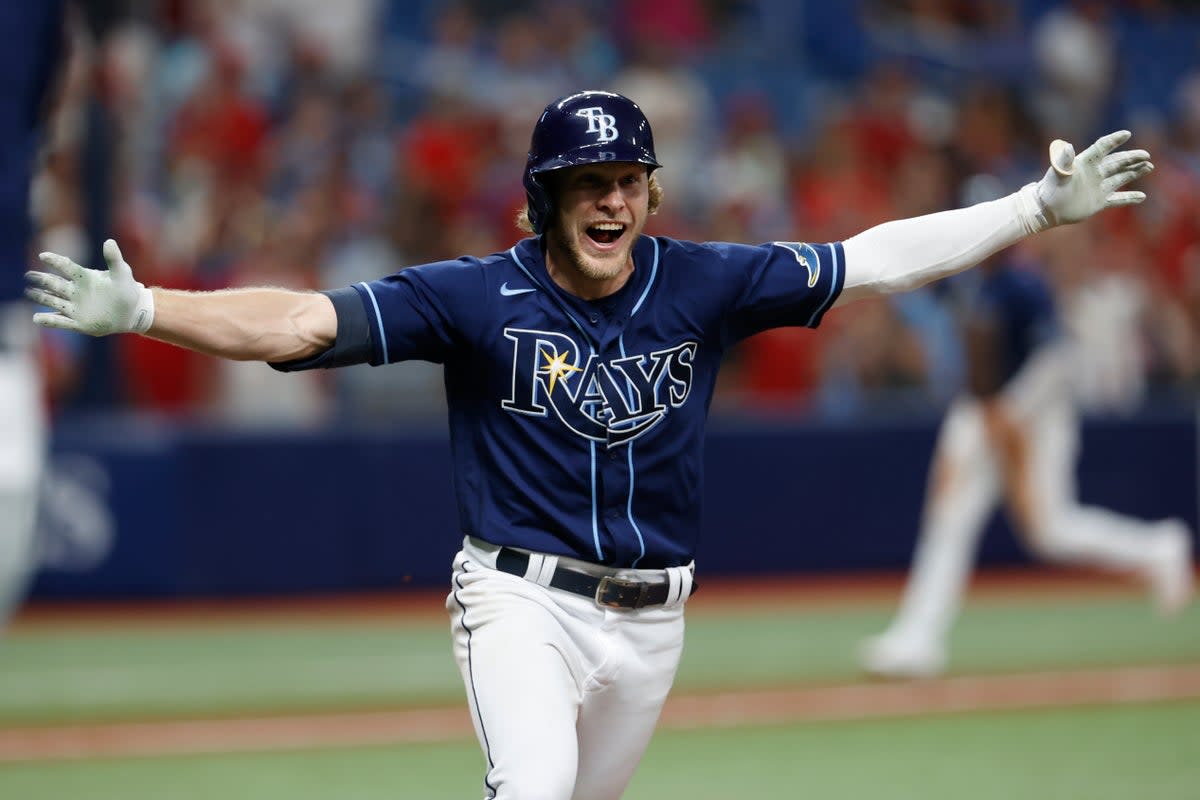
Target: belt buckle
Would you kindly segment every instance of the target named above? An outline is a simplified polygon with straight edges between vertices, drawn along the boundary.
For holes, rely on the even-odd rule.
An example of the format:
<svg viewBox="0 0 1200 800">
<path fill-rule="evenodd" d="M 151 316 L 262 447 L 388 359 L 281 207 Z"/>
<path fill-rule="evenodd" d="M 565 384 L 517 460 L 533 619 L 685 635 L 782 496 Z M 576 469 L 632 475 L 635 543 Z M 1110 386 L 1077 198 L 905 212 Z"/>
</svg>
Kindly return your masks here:
<svg viewBox="0 0 1200 800">
<path fill-rule="evenodd" d="M 649 586 L 646 582 L 631 581 L 603 575 L 597 588 L 595 602 L 602 607 L 615 608 L 630 608 L 637 609 L 644 606 Z M 629 596 L 625 593 L 634 588 L 638 591 L 637 596 L 626 603 L 621 602 L 622 598 Z M 611 599 L 607 598 L 611 587 L 616 595 Z"/>
</svg>

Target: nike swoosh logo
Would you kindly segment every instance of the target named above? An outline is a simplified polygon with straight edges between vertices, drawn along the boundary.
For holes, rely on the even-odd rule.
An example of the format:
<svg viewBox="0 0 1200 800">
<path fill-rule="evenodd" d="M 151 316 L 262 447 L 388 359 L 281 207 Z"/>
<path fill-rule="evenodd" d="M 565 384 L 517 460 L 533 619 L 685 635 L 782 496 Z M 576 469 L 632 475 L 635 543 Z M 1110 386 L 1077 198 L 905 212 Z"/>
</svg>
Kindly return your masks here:
<svg viewBox="0 0 1200 800">
<path fill-rule="evenodd" d="M 509 288 L 509 287 L 506 281 L 500 288 L 500 293 L 504 296 L 513 296 L 538 291 L 534 288 L 523 288 L 515 289 Z"/>
</svg>

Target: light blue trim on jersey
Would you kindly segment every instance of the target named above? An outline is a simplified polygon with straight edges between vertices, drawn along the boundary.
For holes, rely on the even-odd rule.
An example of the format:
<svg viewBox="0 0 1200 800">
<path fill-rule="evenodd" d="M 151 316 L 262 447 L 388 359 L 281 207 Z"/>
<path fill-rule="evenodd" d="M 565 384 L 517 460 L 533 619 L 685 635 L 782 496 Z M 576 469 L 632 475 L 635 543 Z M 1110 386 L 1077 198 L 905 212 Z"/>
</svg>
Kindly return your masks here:
<svg viewBox="0 0 1200 800">
<path fill-rule="evenodd" d="M 379 334 L 380 342 L 382 350 L 383 363 L 388 363 L 388 351 L 386 335 L 383 329 L 380 309 L 375 296 L 369 285 L 365 282 L 360 282 L 360 284 L 366 291 L 371 301 Z"/>
<path fill-rule="evenodd" d="M 628 443 L 629 450 L 625 454 L 629 462 L 629 497 L 625 499 L 625 515 L 637 538 L 637 546 L 638 556 L 630 566 L 636 566 L 646 554 L 646 542 L 634 516 L 634 489 L 637 474 L 634 468 L 634 443 Z M 654 242 L 654 260 L 650 262 L 650 276 L 646 282 L 646 288 L 642 289 L 642 296 L 638 298 L 629 314 L 631 320 L 649 295 L 655 279 L 659 277 L 659 240 L 651 236 L 650 241 Z M 623 332 L 618 340 L 620 344 L 620 357 L 630 357 L 625 352 L 625 336 Z M 634 403 L 634 391 L 630 386 L 629 395 L 630 404 Z"/>
<path fill-rule="evenodd" d="M 830 287 L 829 293 L 826 299 L 814 312 L 810 317 L 806 325 L 810 328 L 814 321 L 820 317 L 829 307 L 833 299 L 839 283 L 839 273 L 841 268 L 837 243 L 832 243 L 829 245 L 832 257 Z"/>
<path fill-rule="evenodd" d="M 532 273 L 521 261 L 516 251 L 516 246 L 512 246 L 508 252 L 516 265 L 529 279 L 536 286 L 541 286 L 540 282 L 534 277 Z M 595 342 L 593 338 L 584 327 L 564 305 L 560 302 L 559 304 L 563 311 L 568 317 L 579 331 L 589 343 Z"/>
<path fill-rule="evenodd" d="M 641 558 L 645 556 L 645 542 L 639 527 L 634 518 L 632 510 L 632 505 L 635 483 L 635 469 L 633 463 L 633 443 L 631 439 L 627 444 L 627 460 L 629 472 L 629 489 L 626 510 L 628 519 L 637 537 L 639 545 L 639 556 L 631 562 L 631 567 L 636 568 Z M 619 345 L 622 358 L 627 358 L 623 334 L 619 338 Z M 634 404 L 633 390 L 630 386 L 630 404 Z M 657 266 L 657 257 L 654 264 Z"/>
<path fill-rule="evenodd" d="M 597 560 L 603 562 L 604 558 L 599 539 L 598 518 L 598 502 L 596 486 L 597 471 L 596 444 L 595 440 L 589 440 L 591 463 L 590 475 L 591 485 L 591 515 L 593 539 Z"/>
<path fill-rule="evenodd" d="M 654 255 L 651 269 L 651 273 L 646 286 L 642 294 L 633 307 L 630 313 L 631 318 L 640 309 L 656 279 L 659 261 L 659 244 L 657 239 L 652 237 L 651 240 L 654 247 Z"/>
<path fill-rule="evenodd" d="M 591 501 L 592 513 L 592 525 L 593 541 L 598 561 L 603 562 L 604 556 L 600 543 L 598 519 L 599 515 L 599 507 L 597 493 L 597 471 L 596 440 L 589 440 L 590 460 Z M 589 345 L 589 357 L 595 354 L 595 348 Z"/>
<path fill-rule="evenodd" d="M 627 501 L 627 517 L 637 537 L 639 545 L 639 556 L 631 562 L 631 567 L 636 568 L 642 557 L 644 557 L 646 552 L 644 539 L 639 527 L 634 518 L 632 508 L 632 502 L 634 493 L 635 479 L 635 470 L 633 464 L 633 443 L 632 441 L 627 444 L 628 450 L 627 454 L 630 477 L 630 486 Z"/>
<path fill-rule="evenodd" d="M 633 440 L 627 443 L 627 460 L 630 478 L 630 483 L 626 506 L 627 518 L 637 537 L 639 545 L 639 556 L 632 562 L 631 566 L 636 567 L 641 558 L 645 556 L 645 541 L 640 529 L 633 515 L 632 506 L 636 474 L 633 462 Z M 651 269 L 651 273 L 643 292 L 633 307 L 630 313 L 630 319 L 634 316 L 643 304 L 656 280 L 659 263 L 659 244 L 656 238 L 651 237 L 654 249 L 654 254 Z M 623 334 L 619 338 L 620 350 L 623 358 L 627 357 Z M 630 386 L 630 403 L 634 403 L 633 390 Z"/>
</svg>

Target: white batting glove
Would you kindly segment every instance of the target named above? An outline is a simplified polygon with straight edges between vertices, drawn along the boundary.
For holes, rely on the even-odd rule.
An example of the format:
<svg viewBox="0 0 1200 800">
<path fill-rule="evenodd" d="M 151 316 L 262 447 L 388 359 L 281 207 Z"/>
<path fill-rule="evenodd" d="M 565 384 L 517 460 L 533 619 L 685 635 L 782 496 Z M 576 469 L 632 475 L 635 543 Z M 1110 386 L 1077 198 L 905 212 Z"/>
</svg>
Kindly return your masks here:
<svg viewBox="0 0 1200 800">
<path fill-rule="evenodd" d="M 34 323 L 47 327 L 64 329 L 97 336 L 126 332 L 144 333 L 150 328 L 154 317 L 154 303 L 151 291 L 133 278 L 131 268 L 124 260 L 116 242 L 110 238 L 103 244 L 103 253 L 108 266 L 107 270 L 88 269 L 59 254 L 48 252 L 39 254 L 40 261 L 58 273 L 31 271 L 25 275 L 28 285 L 25 294 L 29 299 L 55 311 L 33 314 Z"/>
<path fill-rule="evenodd" d="M 1072 144 L 1056 139 L 1049 148 L 1051 166 L 1039 182 L 1027 185 L 1019 192 L 1029 229 L 1034 232 L 1053 226 L 1078 222 L 1104 209 L 1140 203 L 1146 199 L 1142 191 L 1117 191 L 1128 183 L 1151 172 L 1154 167 L 1146 150 L 1111 152 L 1130 138 L 1131 132 L 1123 130 L 1103 136 L 1076 157 Z"/>
</svg>

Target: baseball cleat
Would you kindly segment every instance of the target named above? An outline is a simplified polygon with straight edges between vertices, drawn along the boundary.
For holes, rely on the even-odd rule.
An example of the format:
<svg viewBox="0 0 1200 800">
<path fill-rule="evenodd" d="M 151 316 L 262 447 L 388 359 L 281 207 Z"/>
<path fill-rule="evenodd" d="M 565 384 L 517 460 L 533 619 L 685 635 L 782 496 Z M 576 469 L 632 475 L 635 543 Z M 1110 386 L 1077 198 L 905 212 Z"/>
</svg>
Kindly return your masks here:
<svg viewBox="0 0 1200 800">
<path fill-rule="evenodd" d="M 875 677 L 893 679 L 919 679 L 936 677 L 942 673 L 946 664 L 946 655 L 943 647 L 918 641 L 915 637 L 906 637 L 893 634 L 883 634 L 866 640 L 860 648 L 859 657 L 860 665 L 865 672 Z"/>
<path fill-rule="evenodd" d="M 1152 598 L 1159 613 L 1167 616 L 1179 613 L 1188 605 L 1194 592 L 1194 566 L 1192 560 L 1191 534 L 1186 524 L 1176 518 L 1162 522 L 1162 531 L 1154 538 L 1152 559 L 1147 570 Z"/>
</svg>

